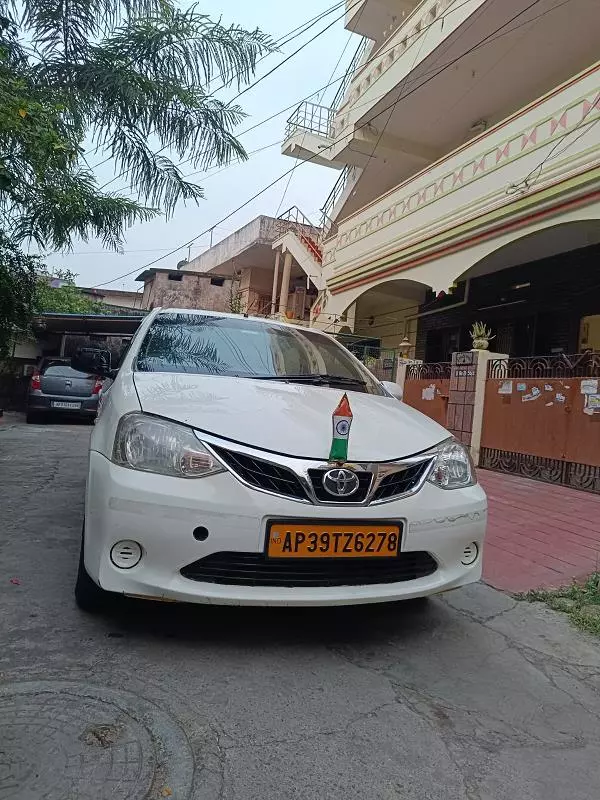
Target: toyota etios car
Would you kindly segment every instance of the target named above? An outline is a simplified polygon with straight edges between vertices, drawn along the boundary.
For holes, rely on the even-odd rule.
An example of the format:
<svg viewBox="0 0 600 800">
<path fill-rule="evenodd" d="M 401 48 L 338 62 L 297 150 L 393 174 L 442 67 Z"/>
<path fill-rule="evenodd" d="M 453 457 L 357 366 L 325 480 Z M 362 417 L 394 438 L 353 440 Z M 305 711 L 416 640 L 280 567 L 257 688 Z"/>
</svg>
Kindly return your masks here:
<svg viewBox="0 0 600 800">
<path fill-rule="evenodd" d="M 83 533 L 76 597 L 82 609 L 97 610 L 112 593 L 156 600 L 245 605 L 326 605 L 383 602 L 429 595 L 479 580 L 486 519 L 486 496 L 478 484 L 469 452 L 439 425 L 398 400 L 392 387 L 381 383 L 335 339 L 317 331 L 261 319 L 201 311 L 158 309 L 145 318 L 117 372 L 109 370 L 101 355 L 88 350 L 73 358 L 73 368 L 115 379 L 103 393 L 91 441 Z"/>
</svg>

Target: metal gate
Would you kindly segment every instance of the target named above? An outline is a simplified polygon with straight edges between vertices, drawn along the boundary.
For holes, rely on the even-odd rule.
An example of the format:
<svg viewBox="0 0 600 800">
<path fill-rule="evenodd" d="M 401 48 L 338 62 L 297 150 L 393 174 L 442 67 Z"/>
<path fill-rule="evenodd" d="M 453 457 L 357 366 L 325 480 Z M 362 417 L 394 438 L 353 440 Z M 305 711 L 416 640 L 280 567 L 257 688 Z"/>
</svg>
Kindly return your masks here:
<svg viewBox="0 0 600 800">
<path fill-rule="evenodd" d="M 486 384 L 479 466 L 584 490 L 600 493 L 600 354 L 580 354 L 574 356 L 497 360 L 490 360 Z"/>
<path fill-rule="evenodd" d="M 430 417 L 443 426 L 447 427 L 447 417 L 451 371 L 452 365 L 448 362 L 440 362 L 438 363 L 423 363 L 411 364 L 407 367 L 403 395 L 404 402 Z"/>
<path fill-rule="evenodd" d="M 348 348 L 378 379 L 392 382 L 396 379 L 397 353 L 394 349 L 386 349 L 375 346 L 366 346 L 358 344 L 348 344 Z"/>
</svg>

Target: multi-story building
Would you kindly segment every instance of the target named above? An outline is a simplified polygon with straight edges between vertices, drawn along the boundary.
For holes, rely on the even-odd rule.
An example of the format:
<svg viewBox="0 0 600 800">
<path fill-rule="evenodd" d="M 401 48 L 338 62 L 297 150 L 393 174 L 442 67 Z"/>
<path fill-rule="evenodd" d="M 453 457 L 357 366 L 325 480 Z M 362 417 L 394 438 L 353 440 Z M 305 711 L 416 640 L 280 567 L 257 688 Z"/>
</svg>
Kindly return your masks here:
<svg viewBox="0 0 600 800">
<path fill-rule="evenodd" d="M 255 316 L 279 318 L 295 324 L 308 325 L 310 321 L 310 310 L 324 284 L 322 276 L 321 253 L 318 241 L 321 237 L 321 230 L 313 225 L 295 206 L 277 218 L 261 215 L 210 248 L 185 265 L 186 274 L 210 280 L 211 276 L 218 274 L 236 282 L 236 294 L 239 298 L 239 311 Z M 209 307 L 201 304 L 196 307 Z"/>
<path fill-rule="evenodd" d="M 312 316 L 319 321 L 349 317 L 353 331 L 393 348 L 408 336 L 412 356 L 430 361 L 445 361 L 453 351 L 470 348 L 469 329 L 475 320 L 490 325 L 495 335 L 494 350 L 519 357 L 600 348 L 600 65 L 599 61 L 600 8 L 597 0 L 347 0 L 346 28 L 364 37 L 331 109 L 304 102 L 289 119 L 282 152 L 335 169 L 340 175 L 323 209 L 322 273 L 325 285 L 313 307 Z"/>
</svg>

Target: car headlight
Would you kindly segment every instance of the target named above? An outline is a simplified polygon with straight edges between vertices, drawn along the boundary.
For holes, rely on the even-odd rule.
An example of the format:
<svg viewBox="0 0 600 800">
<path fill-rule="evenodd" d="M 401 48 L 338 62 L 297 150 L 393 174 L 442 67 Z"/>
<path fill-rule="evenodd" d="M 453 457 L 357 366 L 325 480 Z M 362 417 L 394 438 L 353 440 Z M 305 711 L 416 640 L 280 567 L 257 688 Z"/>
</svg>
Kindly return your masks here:
<svg viewBox="0 0 600 800">
<path fill-rule="evenodd" d="M 190 428 L 140 413 L 135 412 L 125 415 L 119 422 L 113 448 L 113 462 L 127 468 L 170 476 L 185 478 L 197 478 L 215 474 L 224 471 L 224 467 L 217 460 L 198 440 Z"/>
<path fill-rule="evenodd" d="M 436 457 L 427 480 L 442 489 L 451 489 L 462 488 L 473 485 L 477 482 L 476 474 L 469 450 L 456 440 L 448 440 L 440 445 L 435 449 Z"/>
</svg>

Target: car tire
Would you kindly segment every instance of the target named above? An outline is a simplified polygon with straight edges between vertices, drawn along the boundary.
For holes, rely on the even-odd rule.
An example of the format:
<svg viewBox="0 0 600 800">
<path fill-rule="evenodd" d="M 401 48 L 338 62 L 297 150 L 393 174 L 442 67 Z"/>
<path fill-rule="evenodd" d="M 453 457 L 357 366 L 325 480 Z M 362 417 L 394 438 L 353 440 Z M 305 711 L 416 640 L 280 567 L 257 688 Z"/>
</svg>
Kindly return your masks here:
<svg viewBox="0 0 600 800">
<path fill-rule="evenodd" d="M 77 606 L 82 610 L 88 613 L 96 614 L 106 610 L 108 603 L 108 593 L 101 589 L 90 577 L 85 568 L 84 557 L 84 537 L 82 531 L 82 536 L 77 577 L 74 594 Z"/>
</svg>

